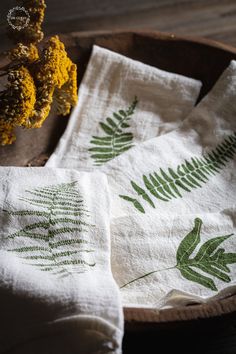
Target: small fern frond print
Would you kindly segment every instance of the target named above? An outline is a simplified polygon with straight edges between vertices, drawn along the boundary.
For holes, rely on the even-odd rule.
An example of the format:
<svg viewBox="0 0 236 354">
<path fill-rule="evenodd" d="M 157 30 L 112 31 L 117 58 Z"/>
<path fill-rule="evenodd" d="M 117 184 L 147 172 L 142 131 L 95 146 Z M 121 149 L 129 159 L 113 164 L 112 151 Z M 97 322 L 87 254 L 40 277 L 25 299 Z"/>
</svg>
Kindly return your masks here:
<svg viewBox="0 0 236 354">
<path fill-rule="evenodd" d="M 186 160 L 175 169 L 169 168 L 165 172 L 161 167 L 158 173 L 154 172 L 147 175 L 143 175 L 143 181 L 144 185 L 142 187 L 135 182 L 131 181 L 132 188 L 139 196 L 153 208 L 155 208 L 155 204 L 153 198 L 166 202 L 170 201 L 174 198 L 182 198 L 182 192 L 191 192 L 193 189 L 200 188 L 213 176 L 220 172 L 225 167 L 226 163 L 233 159 L 236 151 L 236 132 L 226 138 L 211 152 L 201 157 L 194 157 L 188 161 Z M 123 195 L 120 195 L 121 198 L 131 203 L 136 209 L 142 213 L 146 212 L 140 201 L 138 201 L 135 197 Z"/>
<path fill-rule="evenodd" d="M 13 239 L 12 244 L 16 240 L 24 238 L 24 242 L 22 247 L 12 247 L 8 252 L 13 252 L 28 264 L 36 267 L 45 272 L 67 276 L 73 273 L 81 273 L 96 265 L 85 260 L 85 254 L 93 252 L 90 242 L 84 238 L 84 233 L 86 233 L 91 225 L 86 221 L 89 216 L 89 212 L 86 207 L 77 187 L 75 182 L 47 186 L 30 190 L 26 190 L 27 196 L 19 199 L 32 207 L 27 209 L 12 211 L 6 211 L 12 218 L 16 217 L 20 218 L 33 217 L 34 222 L 28 224 L 17 231 L 9 235 L 8 240 Z"/>
<path fill-rule="evenodd" d="M 99 166 L 107 162 L 117 156 L 128 150 L 132 147 L 133 134 L 130 132 L 125 132 L 126 129 L 130 127 L 129 122 L 135 111 L 138 101 L 136 96 L 133 102 L 127 110 L 119 110 L 118 112 L 114 112 L 112 118 L 110 117 L 106 118 L 106 122 L 99 122 L 100 126 L 104 134 L 101 136 L 93 136 L 90 144 L 95 145 L 88 149 L 91 154 L 91 158 L 94 159 L 95 166 Z"/>
</svg>

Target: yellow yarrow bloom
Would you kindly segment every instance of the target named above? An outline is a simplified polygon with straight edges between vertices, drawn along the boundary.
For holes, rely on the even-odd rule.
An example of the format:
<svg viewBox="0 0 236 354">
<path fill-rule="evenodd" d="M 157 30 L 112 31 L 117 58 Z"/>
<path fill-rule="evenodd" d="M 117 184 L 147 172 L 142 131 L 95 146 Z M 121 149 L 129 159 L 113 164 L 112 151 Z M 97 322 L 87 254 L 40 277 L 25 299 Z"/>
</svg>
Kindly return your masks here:
<svg viewBox="0 0 236 354">
<path fill-rule="evenodd" d="M 14 129 L 14 127 L 10 124 L 8 124 L 4 123 L 0 118 L 0 144 L 3 145 L 9 145 L 13 143 L 16 139 L 16 137 L 13 131 Z"/>
<path fill-rule="evenodd" d="M 70 111 L 71 107 L 75 105 L 77 101 L 77 67 L 70 59 L 67 55 L 64 44 L 60 40 L 57 35 L 50 38 L 43 52 L 39 53 L 37 48 L 33 43 L 27 46 L 21 43 L 9 52 L 9 57 L 13 60 L 8 69 L 8 79 L 9 83 L 5 91 L 0 94 L 0 99 L 2 104 L 0 110 L 0 143 L 5 144 L 9 144 L 13 142 L 15 138 L 13 131 L 15 126 L 22 126 L 28 128 L 40 128 L 45 120 L 49 115 L 54 98 L 57 104 L 57 113 L 61 115 L 67 115 Z"/>
<path fill-rule="evenodd" d="M 46 5 L 44 0 L 23 0 L 22 2 L 29 12 L 30 16 L 30 22 L 28 27 L 26 27 L 25 32 L 25 37 L 28 37 L 30 40 L 30 42 L 39 42 L 43 39 L 44 35 L 44 34 L 41 29 L 45 14 Z"/>
<path fill-rule="evenodd" d="M 70 59 L 67 55 L 64 44 L 60 41 L 58 36 L 54 36 L 49 39 L 47 46 L 44 50 L 42 57 L 40 61 L 39 69 L 36 75 L 37 80 L 42 81 L 48 80 L 48 82 L 52 84 L 58 88 L 61 88 L 63 84 L 69 80 L 69 73 L 72 63 Z"/>
<path fill-rule="evenodd" d="M 27 126 L 29 117 L 32 113 L 36 100 L 36 88 L 32 77 L 29 71 L 26 67 L 22 66 L 17 69 L 11 70 L 8 75 L 8 83 L 6 89 L 1 95 L 0 122 L 0 141 L 3 145 L 7 144 L 11 144 L 15 139 L 15 135 L 13 133 L 13 129 L 17 126 Z"/>
<path fill-rule="evenodd" d="M 77 66 L 72 62 L 68 56 L 64 45 L 60 40 L 58 36 L 51 37 L 48 41 L 43 51 L 39 51 L 35 43 L 39 42 L 43 39 L 42 24 L 46 7 L 45 0 L 18 0 L 18 3 L 26 9 L 30 16 L 30 20 L 27 26 L 18 32 L 9 28 L 12 38 L 19 43 L 8 54 L 11 62 L 3 68 L 1 76 L 8 74 L 8 84 L 4 92 L 0 92 L 0 144 L 10 144 L 15 140 L 14 129 L 17 126 L 22 126 L 28 128 L 40 128 L 50 112 L 53 101 L 55 100 L 57 104 L 57 113 L 61 115 L 67 115 L 70 111 L 71 107 L 75 105 L 77 101 Z"/>
<path fill-rule="evenodd" d="M 57 113 L 61 115 L 65 115 L 69 114 L 71 107 L 75 106 L 77 102 L 78 98 L 77 89 L 77 66 L 74 64 L 72 64 L 70 70 L 69 75 L 69 79 L 61 88 L 61 89 L 55 91 L 55 98 L 57 106 Z"/>
<path fill-rule="evenodd" d="M 18 43 L 16 47 L 9 51 L 8 54 L 9 58 L 13 61 L 15 61 L 23 63 L 30 63 L 34 62 L 39 59 L 39 55 L 37 47 L 33 44 L 32 43 L 27 46 L 21 43 Z"/>
<path fill-rule="evenodd" d="M 39 62 L 34 69 L 35 74 L 34 75 L 37 88 L 37 101 L 32 115 L 30 118 L 28 128 L 40 128 L 47 117 L 49 113 L 53 99 L 54 93 L 56 98 L 60 96 L 60 95 L 65 98 L 59 100 L 58 109 L 58 113 L 64 115 L 68 114 L 72 106 L 76 104 L 77 98 L 77 68 L 67 55 L 64 44 L 60 41 L 58 36 L 54 36 L 49 39 L 47 46 L 44 50 Z"/>
</svg>

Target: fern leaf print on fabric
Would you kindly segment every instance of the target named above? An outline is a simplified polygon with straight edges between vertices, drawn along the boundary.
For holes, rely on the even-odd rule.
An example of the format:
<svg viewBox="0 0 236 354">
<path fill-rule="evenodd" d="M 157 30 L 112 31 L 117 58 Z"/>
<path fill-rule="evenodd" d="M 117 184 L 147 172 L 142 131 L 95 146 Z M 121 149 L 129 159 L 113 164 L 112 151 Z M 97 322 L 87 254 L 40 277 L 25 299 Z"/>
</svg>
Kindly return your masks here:
<svg viewBox="0 0 236 354">
<path fill-rule="evenodd" d="M 230 269 L 228 265 L 236 263 L 236 253 L 226 253 L 224 248 L 218 247 L 225 241 L 234 235 L 232 234 L 215 237 L 210 239 L 201 245 L 196 255 L 191 257 L 191 256 L 200 243 L 201 228 L 203 223 L 199 217 L 194 220 L 194 227 L 184 238 L 181 242 L 177 250 L 176 257 L 177 264 L 175 266 L 164 269 L 155 270 L 141 276 L 120 287 L 123 288 L 152 274 L 162 271 L 169 271 L 172 269 L 178 269 L 183 277 L 188 280 L 199 284 L 213 291 L 217 291 L 218 290 L 212 277 L 224 282 L 229 283 L 231 280 L 230 275 Z"/>
<path fill-rule="evenodd" d="M 155 208 L 153 197 L 161 201 L 168 202 L 174 198 L 182 198 L 182 192 L 191 192 L 193 189 L 200 188 L 213 176 L 220 172 L 225 167 L 226 163 L 233 159 L 236 151 L 236 132 L 226 138 L 211 152 L 201 157 L 193 157 L 190 162 L 186 160 L 174 170 L 170 168 L 165 172 L 161 167 L 158 173 L 154 172 L 147 175 L 143 175 L 143 181 L 144 185 L 142 187 L 135 182 L 131 181 L 132 188 L 139 196 L 153 208 Z M 134 197 L 124 195 L 120 195 L 121 198 L 133 204 L 136 209 L 142 213 L 145 213 L 145 210 L 140 201 L 139 201 Z"/>
<path fill-rule="evenodd" d="M 138 101 L 137 97 L 135 97 L 133 102 L 127 110 L 119 110 L 118 112 L 114 112 L 112 118 L 110 117 L 106 118 L 106 122 L 99 122 L 100 126 L 103 131 L 103 136 L 93 136 L 90 143 L 94 146 L 88 149 L 91 154 L 91 158 L 94 159 L 94 163 L 97 167 L 105 163 L 119 155 L 128 150 L 132 147 L 133 133 L 124 131 L 131 126 L 128 123 L 135 111 Z"/>
<path fill-rule="evenodd" d="M 33 217 L 34 222 L 28 224 L 19 230 L 9 235 L 8 240 L 12 239 L 12 245 L 16 240 L 24 238 L 23 247 L 21 247 L 13 247 L 7 251 L 13 252 L 27 264 L 38 268 L 44 272 L 49 272 L 56 275 L 67 276 L 73 273 L 81 273 L 96 265 L 85 260 L 85 254 L 92 252 L 91 243 L 83 237 L 91 225 L 86 221 L 89 216 L 89 212 L 86 208 L 75 182 L 48 186 L 31 190 L 26 190 L 27 197 L 20 198 L 21 201 L 31 206 L 31 208 L 14 211 L 6 211 L 12 218 L 16 217 L 20 218 Z M 28 246 L 25 242 L 28 238 Z"/>
<path fill-rule="evenodd" d="M 195 257 L 190 258 L 200 241 L 200 236 L 202 224 L 202 219 L 196 218 L 194 222 L 194 227 L 190 233 L 183 239 L 178 248 L 176 256 L 177 262 L 176 268 L 180 271 L 183 277 L 189 280 L 200 284 L 209 289 L 216 291 L 218 290 L 213 280 L 209 277 L 202 274 L 203 273 L 214 277 L 224 282 L 229 283 L 231 280 L 229 276 L 230 271 L 228 264 L 236 263 L 236 253 L 225 253 L 225 248 L 218 248 L 223 242 L 233 235 L 233 234 L 226 235 L 213 238 L 205 242 L 199 249 Z M 200 270 L 201 273 L 198 272 Z"/>
</svg>

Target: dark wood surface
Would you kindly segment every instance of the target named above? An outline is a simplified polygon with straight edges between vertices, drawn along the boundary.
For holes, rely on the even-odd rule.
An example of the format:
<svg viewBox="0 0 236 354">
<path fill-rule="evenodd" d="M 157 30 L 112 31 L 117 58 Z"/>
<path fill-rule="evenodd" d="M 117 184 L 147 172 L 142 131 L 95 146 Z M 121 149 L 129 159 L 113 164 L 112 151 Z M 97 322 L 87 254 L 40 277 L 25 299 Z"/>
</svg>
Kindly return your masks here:
<svg viewBox="0 0 236 354">
<path fill-rule="evenodd" d="M 236 0 L 47 0 L 47 9 L 44 27 L 46 34 L 61 32 L 100 30 L 121 29 L 135 29 L 148 28 L 163 31 L 172 32 L 181 35 L 187 35 L 202 36 L 227 43 L 232 45 L 236 45 Z M 16 0 L 0 0 L 0 48 L 6 47 L 8 43 L 4 30 L 7 25 L 7 14 L 10 8 L 16 5 Z"/>
<path fill-rule="evenodd" d="M 164 323 L 156 325 L 146 323 L 145 326 L 133 326 L 133 328 L 126 326 L 126 329 L 123 344 L 124 354 L 131 354 L 135 353 L 146 354 L 172 354 L 176 353 L 187 354 L 236 354 L 236 312 L 233 313 L 212 318 L 202 319 L 197 319 L 190 321 L 185 321 Z"/>
</svg>

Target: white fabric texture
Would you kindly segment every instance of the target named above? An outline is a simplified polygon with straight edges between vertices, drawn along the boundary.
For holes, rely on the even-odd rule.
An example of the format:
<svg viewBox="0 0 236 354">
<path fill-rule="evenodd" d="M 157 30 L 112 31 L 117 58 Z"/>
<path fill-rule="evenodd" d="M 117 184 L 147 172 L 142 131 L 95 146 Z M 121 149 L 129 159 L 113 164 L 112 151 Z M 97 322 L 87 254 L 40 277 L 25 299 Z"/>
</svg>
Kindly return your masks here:
<svg viewBox="0 0 236 354">
<path fill-rule="evenodd" d="M 114 220 L 112 224 L 112 255 L 113 273 L 116 280 L 121 289 L 123 305 L 128 307 L 157 308 L 170 307 L 195 303 L 200 303 L 227 296 L 236 292 L 236 209 L 227 209 L 220 213 L 173 215 L 157 214 L 155 222 L 151 219 L 139 221 L 132 216 L 128 216 Z M 186 243 L 180 244 L 187 237 Z"/>
<path fill-rule="evenodd" d="M 146 213 L 154 218 L 160 214 L 192 214 L 198 212 L 202 213 L 217 212 L 233 206 L 235 202 L 235 160 L 236 122 L 235 118 L 236 112 L 235 98 L 236 94 L 236 62 L 232 61 L 230 65 L 222 75 L 212 90 L 198 105 L 191 113 L 179 129 L 159 137 L 152 139 L 137 146 L 102 166 L 101 171 L 107 174 L 110 188 L 112 192 L 112 216 L 116 217 L 134 214 L 139 218 Z M 170 191 L 164 190 L 165 194 L 157 189 L 163 185 L 170 187 Z M 170 183 L 179 180 L 175 185 L 180 194 L 172 188 Z M 127 196 L 134 200 L 123 200 Z M 136 200 L 140 206 L 135 207 Z M 192 177 L 187 180 L 187 176 Z M 157 195 L 152 195 L 156 191 Z"/>
<path fill-rule="evenodd" d="M 203 302 L 216 297 L 224 296 L 234 291 L 236 273 L 235 262 L 235 206 L 236 188 L 235 167 L 236 137 L 235 103 L 236 81 L 236 62 L 232 61 L 213 89 L 191 113 L 177 129 L 169 132 L 168 128 L 161 133 L 156 131 L 154 136 L 161 135 L 138 144 L 122 154 L 113 159 L 106 156 L 93 168 L 100 168 L 108 177 L 112 203 L 112 270 L 117 283 L 122 288 L 123 306 L 159 307 L 199 301 Z M 72 115 L 71 122 L 56 152 L 49 161 L 49 165 L 61 167 L 92 168 L 92 158 L 84 157 L 82 150 L 86 145 L 82 135 L 83 106 L 81 102 L 76 117 Z M 110 143 L 108 133 L 107 140 L 95 139 L 106 149 L 105 142 Z M 97 136 L 92 123 L 88 123 L 92 136 Z M 198 233 L 193 230 L 196 223 L 200 225 Z M 107 154 L 106 150 L 96 152 Z M 78 137 L 75 144 L 74 133 Z M 129 90 L 126 95 L 130 93 L 135 94 Z M 137 125 L 137 130 L 142 131 Z"/>
<path fill-rule="evenodd" d="M 180 123 L 190 112 L 197 100 L 202 82 L 173 73 L 166 72 L 144 64 L 95 45 L 85 74 L 79 89 L 79 101 L 72 113 L 66 130 L 55 151 L 47 162 L 47 166 L 70 167 L 87 170 L 107 161 L 122 153 L 131 147 L 147 140 L 166 133 L 178 127 Z"/>
<path fill-rule="evenodd" d="M 236 181 L 235 173 L 236 163 L 236 103 L 236 62 L 232 61 L 212 90 L 192 112 L 179 129 L 162 136 L 143 143 L 106 164 L 102 169 L 108 176 L 112 199 L 112 267 L 114 276 L 120 287 L 133 279 L 158 269 L 176 266 L 177 248 L 182 240 L 193 228 L 195 218 L 200 218 L 203 225 L 203 240 L 234 234 L 224 240 L 224 243 L 215 243 L 216 247 L 211 246 L 202 258 L 196 254 L 201 244 L 200 239 L 196 238 L 196 244 L 187 257 L 200 259 L 200 263 L 195 264 L 194 270 L 210 278 L 214 285 L 203 285 L 198 275 L 193 281 L 193 275 L 187 275 L 189 268 L 184 269 L 185 276 L 177 269 L 160 272 L 122 288 L 124 305 L 156 306 L 163 302 L 163 297 L 175 289 L 182 293 L 186 293 L 189 299 L 197 298 L 203 301 L 216 295 L 218 291 L 231 291 L 236 279 L 236 242 L 235 227 L 236 217 L 235 213 Z M 182 297 L 175 296 L 176 302 Z M 225 256 L 220 249 L 229 254 Z M 189 261 L 184 258 L 187 267 Z"/>
<path fill-rule="evenodd" d="M 110 262 L 110 206 L 108 186 L 106 176 L 98 172 L 90 173 L 61 169 L 0 167 L 0 222 L 1 226 L 0 249 L 0 307 L 1 319 L 0 342 L 0 353 L 64 353 L 80 354 L 105 353 L 121 353 L 121 346 L 123 330 L 123 315 L 119 290 L 112 276 Z"/>
</svg>

